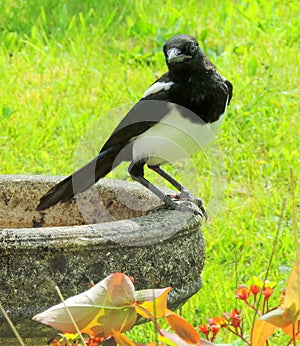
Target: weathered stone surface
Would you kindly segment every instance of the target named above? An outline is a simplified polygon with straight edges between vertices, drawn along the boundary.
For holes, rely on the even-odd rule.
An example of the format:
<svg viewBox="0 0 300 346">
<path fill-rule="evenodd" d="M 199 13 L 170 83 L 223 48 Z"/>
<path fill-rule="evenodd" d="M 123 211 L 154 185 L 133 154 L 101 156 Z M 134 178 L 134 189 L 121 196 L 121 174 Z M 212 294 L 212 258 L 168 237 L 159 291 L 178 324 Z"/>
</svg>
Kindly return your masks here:
<svg viewBox="0 0 300 346">
<path fill-rule="evenodd" d="M 102 180 L 94 191 L 81 197 L 83 201 L 76 203 L 61 204 L 44 212 L 35 212 L 38 200 L 48 188 L 58 181 L 60 177 L 10 176 L 0 176 L 0 301 L 7 311 L 23 337 L 48 335 L 52 335 L 48 328 L 31 321 L 32 316 L 59 302 L 54 286 L 58 285 L 65 297 L 77 294 L 89 288 L 89 281 L 98 282 L 111 273 L 121 271 L 135 278 L 135 289 L 172 286 L 169 302 L 171 308 L 177 308 L 201 288 L 200 274 L 203 268 L 205 254 L 203 237 L 200 230 L 201 218 L 190 212 L 162 211 L 147 215 L 143 215 L 148 208 L 158 204 L 158 200 L 137 184 L 117 181 Z M 4 318 L 0 315 L 0 336 L 4 337 L 12 335 Z M 88 220 L 94 220 L 98 223 L 93 224 Z M 134 206 L 136 210 L 132 210 L 129 206 Z M 106 206 L 109 212 L 104 211 Z"/>
</svg>

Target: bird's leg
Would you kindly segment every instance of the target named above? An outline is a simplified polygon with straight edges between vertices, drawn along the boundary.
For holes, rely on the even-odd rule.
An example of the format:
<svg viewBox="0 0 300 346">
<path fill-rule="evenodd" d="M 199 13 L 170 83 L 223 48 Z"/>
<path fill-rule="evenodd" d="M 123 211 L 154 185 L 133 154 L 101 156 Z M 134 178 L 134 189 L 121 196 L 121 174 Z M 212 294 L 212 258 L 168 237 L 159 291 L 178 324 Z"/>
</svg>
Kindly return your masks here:
<svg viewBox="0 0 300 346">
<path fill-rule="evenodd" d="M 180 191 L 180 194 L 175 195 L 175 199 L 178 200 L 185 200 L 190 201 L 196 204 L 200 209 L 204 216 L 206 220 L 208 218 L 207 214 L 205 208 L 204 208 L 202 200 L 199 198 L 194 197 L 187 188 L 186 188 L 165 171 L 158 165 L 148 165 L 148 167 L 157 173 L 166 180 L 173 185 L 176 189 Z"/>
<path fill-rule="evenodd" d="M 157 173 L 162 177 L 168 181 L 170 183 L 178 190 L 182 192 L 184 190 L 188 191 L 185 187 L 178 182 L 170 175 L 159 166 L 157 165 L 148 165 L 148 167 Z"/>
<path fill-rule="evenodd" d="M 160 207 L 167 208 L 165 207 L 170 208 L 174 210 L 191 211 L 195 214 L 199 214 L 197 211 L 191 208 L 184 206 L 179 205 L 167 195 L 165 194 L 160 190 L 156 187 L 144 177 L 144 162 L 139 162 L 135 163 L 131 163 L 128 170 L 131 177 L 135 180 L 148 189 L 153 193 L 161 200 L 165 203 L 165 206 L 161 206 L 153 209 L 157 210 L 161 209 Z"/>
</svg>

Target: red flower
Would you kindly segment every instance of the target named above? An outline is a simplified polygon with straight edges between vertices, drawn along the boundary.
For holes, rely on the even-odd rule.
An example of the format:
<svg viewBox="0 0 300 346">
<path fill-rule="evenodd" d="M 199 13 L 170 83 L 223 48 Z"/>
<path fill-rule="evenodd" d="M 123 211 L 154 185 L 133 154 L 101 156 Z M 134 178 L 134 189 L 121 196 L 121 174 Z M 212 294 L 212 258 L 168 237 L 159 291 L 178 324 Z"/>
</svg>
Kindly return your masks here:
<svg viewBox="0 0 300 346">
<path fill-rule="evenodd" d="M 207 318 L 208 324 L 204 324 L 200 326 L 198 326 L 198 328 L 206 337 L 206 339 L 212 342 L 215 338 L 218 333 L 219 333 L 220 329 L 228 324 L 227 320 L 223 317 L 217 316 L 213 318 Z M 212 334 L 211 338 L 210 335 L 210 334 Z"/>
<path fill-rule="evenodd" d="M 222 327 L 226 326 L 228 324 L 227 320 L 223 317 L 219 316 L 215 316 L 212 320 L 210 325 L 213 326 L 211 325 Z"/>
<path fill-rule="evenodd" d="M 211 329 L 212 334 L 213 332 L 213 338 L 210 340 L 213 341 L 214 339 L 214 338 L 219 332 L 221 328 L 221 326 L 219 325 L 211 325 L 210 327 Z"/>
<path fill-rule="evenodd" d="M 260 291 L 261 290 L 258 286 L 254 285 L 251 285 L 250 288 L 250 290 L 255 297 L 256 297 L 256 296 Z"/>
<path fill-rule="evenodd" d="M 204 324 L 200 326 L 198 326 L 198 328 L 206 337 L 206 339 L 212 342 L 213 342 L 216 336 L 219 332 L 221 328 L 225 327 L 228 325 L 228 321 L 226 317 L 224 316 L 216 316 L 212 318 L 207 318 L 208 324 Z M 212 335 L 212 336 L 209 335 L 213 334 Z"/>
<path fill-rule="evenodd" d="M 237 309 L 234 309 L 230 312 L 223 313 L 223 317 L 226 319 L 227 323 L 227 325 L 233 326 L 236 330 L 239 327 L 242 321 L 242 317 L 240 313 Z"/>
<path fill-rule="evenodd" d="M 95 336 L 90 338 L 89 338 L 85 340 L 87 346 L 99 346 L 104 340 L 104 338 L 103 337 Z"/>
<path fill-rule="evenodd" d="M 209 339 L 209 335 L 210 329 L 208 325 L 206 324 L 202 324 L 204 325 L 198 326 L 198 328 L 200 331 L 201 332 L 206 336 L 207 340 Z"/>
<path fill-rule="evenodd" d="M 249 298 L 251 291 L 244 285 L 240 285 L 236 291 L 235 296 L 237 298 L 243 300 L 247 300 Z"/>
<path fill-rule="evenodd" d="M 242 320 L 242 316 L 241 316 L 239 311 L 237 309 L 233 309 L 230 315 L 230 323 L 236 330 L 240 325 Z"/>
<path fill-rule="evenodd" d="M 211 331 L 213 335 L 210 339 L 210 341 L 214 341 L 214 340 L 216 336 L 219 332 L 221 328 L 227 325 L 227 321 L 224 317 L 218 316 L 216 316 L 211 319 L 207 319 L 208 323 L 209 323 L 210 331 Z"/>
<path fill-rule="evenodd" d="M 270 287 L 264 287 L 262 292 L 263 296 L 264 294 L 265 300 L 268 300 L 272 294 L 273 293 L 273 289 Z"/>
</svg>

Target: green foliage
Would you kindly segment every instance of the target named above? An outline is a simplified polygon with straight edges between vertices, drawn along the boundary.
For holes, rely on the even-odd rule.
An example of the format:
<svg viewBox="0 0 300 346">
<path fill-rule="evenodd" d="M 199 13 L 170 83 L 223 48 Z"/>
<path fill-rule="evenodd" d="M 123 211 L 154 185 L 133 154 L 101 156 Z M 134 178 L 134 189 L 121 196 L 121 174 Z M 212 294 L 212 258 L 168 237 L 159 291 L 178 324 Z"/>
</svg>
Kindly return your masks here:
<svg viewBox="0 0 300 346">
<path fill-rule="evenodd" d="M 93 152 L 99 148 L 110 131 L 105 115 L 116 117 L 110 110 L 138 100 L 147 86 L 166 69 L 161 49 L 164 40 L 174 34 L 183 32 L 195 35 L 208 56 L 234 85 L 234 96 L 218 139 L 218 147 L 212 153 L 195 155 L 188 164 L 179 163 L 168 169 L 209 205 L 210 223 L 203 226 L 207 249 L 207 258 L 203 276 L 203 290 L 183 307 L 183 316 L 196 325 L 203 323 L 205 318 L 230 309 L 235 302 L 230 293 L 240 282 L 246 282 L 261 271 L 270 255 L 277 223 L 284 198 L 289 196 L 289 168 L 293 167 L 295 174 L 295 195 L 299 197 L 299 182 L 297 174 L 300 170 L 299 74 L 300 6 L 298 1 L 263 0 L 233 1 L 222 0 L 202 1 L 114 1 L 93 0 L 82 1 L 44 0 L 23 1 L 7 0 L 0 3 L 0 63 L 1 67 L 0 90 L 0 174 L 69 174 L 73 169 L 74 153 L 80 151 L 81 141 L 88 129 L 93 128 L 98 132 L 98 142 L 94 143 Z M 283 286 L 293 255 L 294 243 L 291 229 L 292 207 L 288 200 L 275 258 L 270 271 L 270 279 L 279 283 L 279 289 Z M 125 166 L 121 166 L 111 177 L 128 179 Z M 147 327 L 141 326 L 132 331 L 142 339 Z M 154 182 L 162 184 L 156 177 L 148 174 Z"/>
</svg>

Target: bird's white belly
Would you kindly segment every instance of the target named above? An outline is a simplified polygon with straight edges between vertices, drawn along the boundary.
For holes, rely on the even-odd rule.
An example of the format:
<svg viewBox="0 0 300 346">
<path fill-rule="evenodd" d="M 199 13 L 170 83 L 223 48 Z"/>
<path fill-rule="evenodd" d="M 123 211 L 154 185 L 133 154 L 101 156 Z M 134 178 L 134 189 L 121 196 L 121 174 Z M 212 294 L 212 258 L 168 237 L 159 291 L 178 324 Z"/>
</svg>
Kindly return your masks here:
<svg viewBox="0 0 300 346">
<path fill-rule="evenodd" d="M 152 165 L 159 165 L 167 162 L 171 163 L 183 158 L 187 158 L 192 154 L 198 152 L 208 145 L 210 141 L 214 138 L 215 134 L 220 126 L 224 116 L 221 116 L 218 121 L 211 124 L 199 123 L 199 117 L 194 114 L 195 118 L 193 122 L 188 118 L 183 118 L 175 107 L 172 107 L 169 112 L 161 121 L 133 140 L 132 155 L 133 153 L 133 161 L 136 162 L 142 159 L 145 159 L 147 164 Z"/>
</svg>

